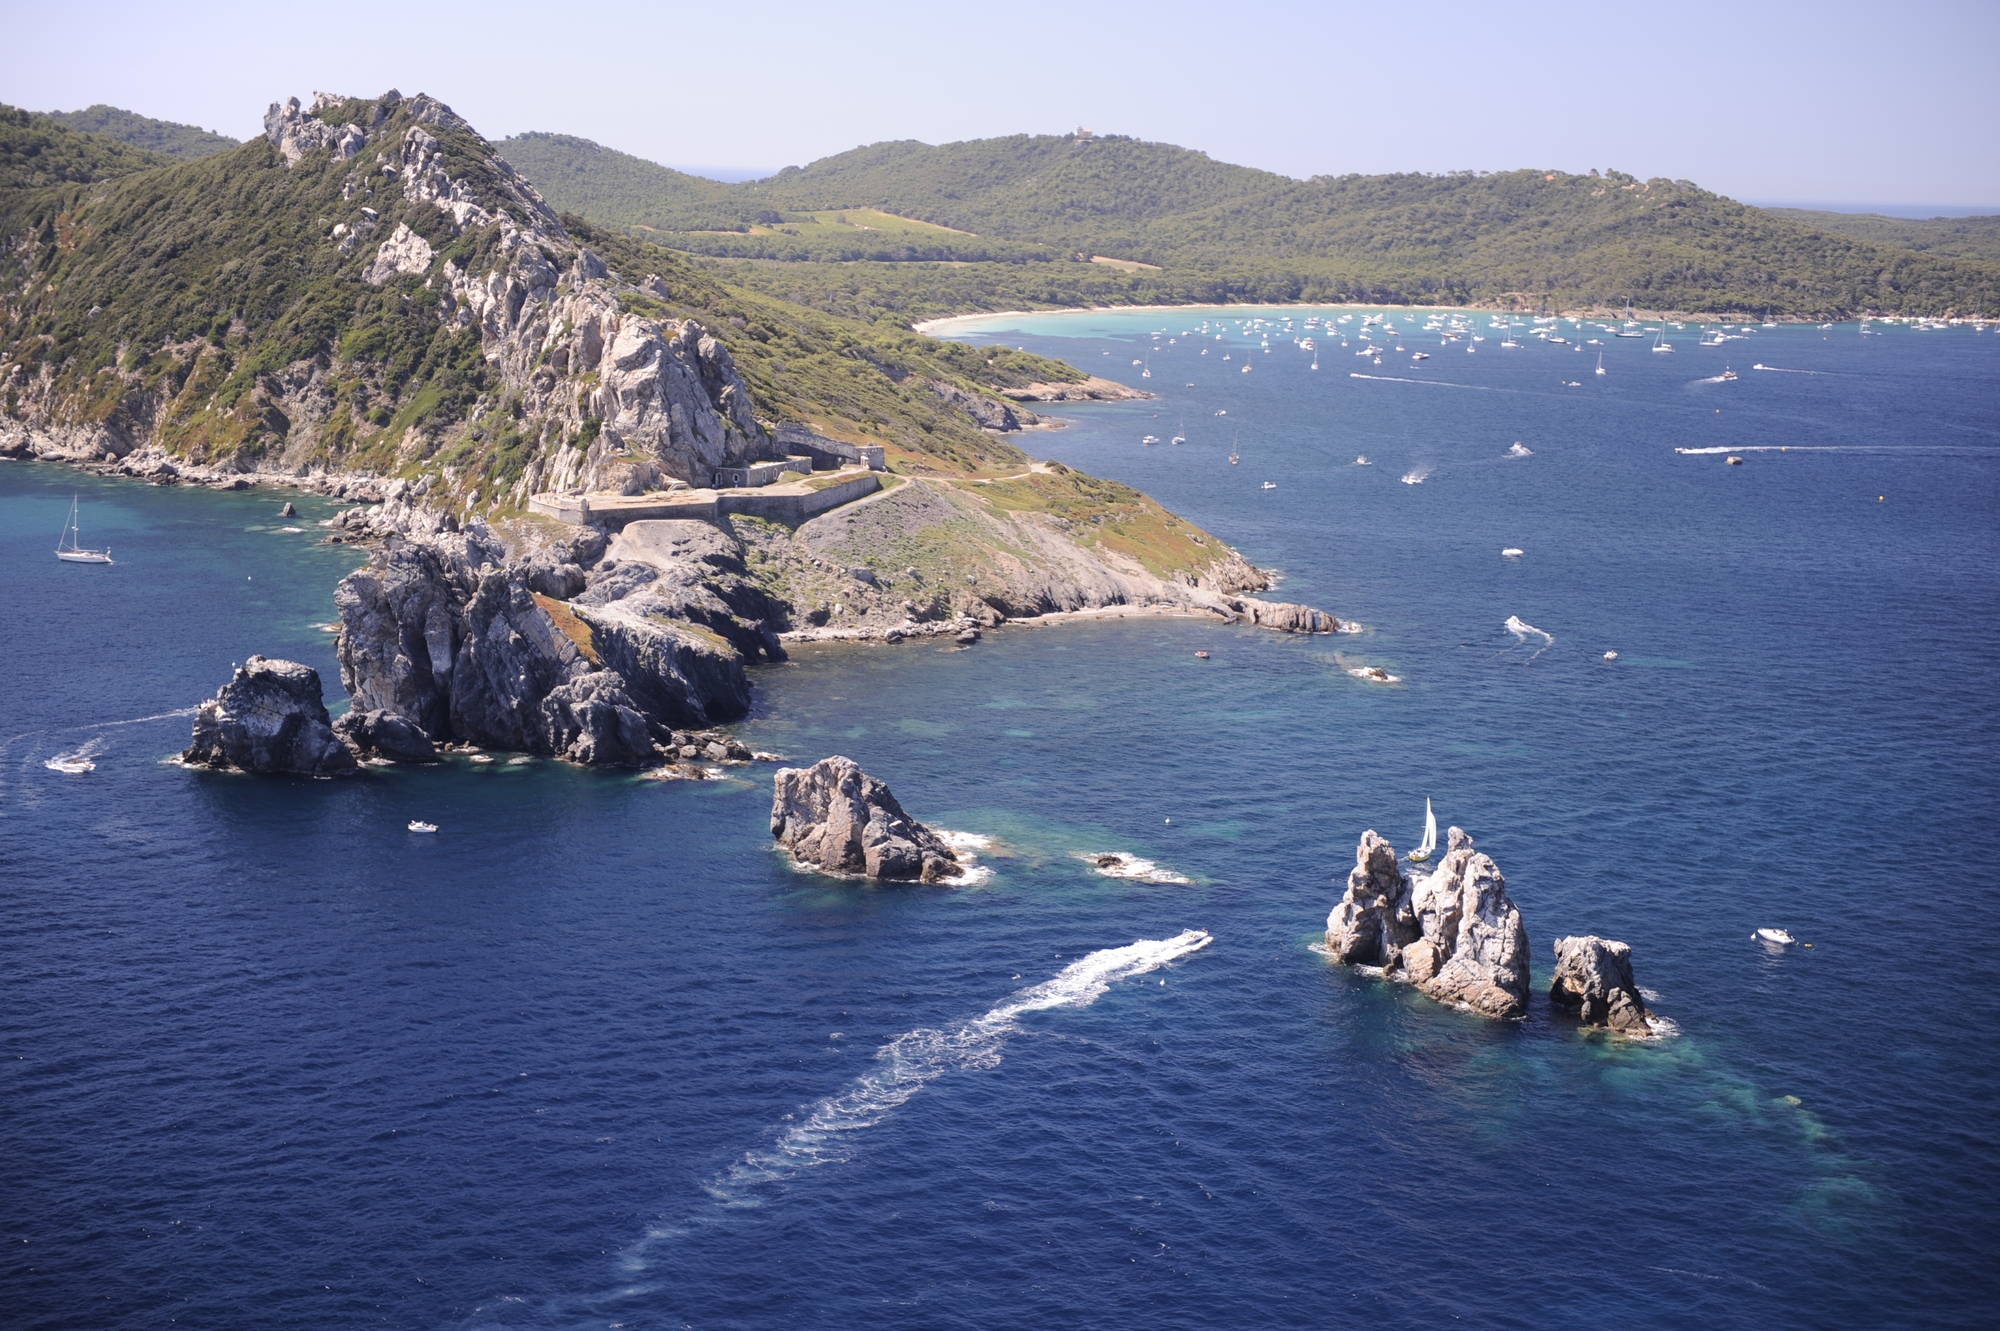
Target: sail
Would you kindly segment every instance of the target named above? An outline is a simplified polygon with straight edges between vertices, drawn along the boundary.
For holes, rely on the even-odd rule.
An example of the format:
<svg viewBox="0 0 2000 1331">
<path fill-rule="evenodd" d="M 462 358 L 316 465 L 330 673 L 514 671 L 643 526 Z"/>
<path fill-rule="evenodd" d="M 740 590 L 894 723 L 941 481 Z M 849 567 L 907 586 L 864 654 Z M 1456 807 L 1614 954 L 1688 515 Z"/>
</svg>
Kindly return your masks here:
<svg viewBox="0 0 2000 1331">
<path fill-rule="evenodd" d="M 1435 817 L 1431 802 L 1427 796 L 1425 833 L 1422 843 L 1411 855 L 1411 860 L 1419 862 L 1427 861 L 1435 849 L 1437 841 L 1437 829 Z"/>
</svg>

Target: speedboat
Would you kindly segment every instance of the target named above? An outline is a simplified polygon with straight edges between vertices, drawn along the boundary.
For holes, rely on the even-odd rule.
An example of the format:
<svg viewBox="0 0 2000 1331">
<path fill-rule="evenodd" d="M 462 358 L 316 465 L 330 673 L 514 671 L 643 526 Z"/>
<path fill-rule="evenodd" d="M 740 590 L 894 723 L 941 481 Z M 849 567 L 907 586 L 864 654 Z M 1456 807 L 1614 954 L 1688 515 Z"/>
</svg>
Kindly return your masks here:
<svg viewBox="0 0 2000 1331">
<path fill-rule="evenodd" d="M 1779 945 L 1792 945 L 1797 941 L 1787 930 L 1770 928 L 1759 928 L 1755 933 L 1754 937 L 1759 941 Z"/>
<path fill-rule="evenodd" d="M 438 825 L 420 820 L 411 820 L 407 826 L 407 831 L 414 833 L 438 833 Z"/>
</svg>

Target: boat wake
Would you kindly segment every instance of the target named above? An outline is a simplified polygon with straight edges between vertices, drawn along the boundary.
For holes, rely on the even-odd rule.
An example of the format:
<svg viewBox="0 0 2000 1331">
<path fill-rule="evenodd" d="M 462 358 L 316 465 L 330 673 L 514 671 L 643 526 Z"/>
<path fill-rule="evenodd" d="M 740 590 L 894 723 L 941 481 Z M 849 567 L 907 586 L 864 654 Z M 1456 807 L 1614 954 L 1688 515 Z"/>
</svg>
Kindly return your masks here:
<svg viewBox="0 0 2000 1331">
<path fill-rule="evenodd" d="M 1545 631 L 1524 622 L 1518 616 L 1510 615 L 1504 624 L 1504 629 L 1525 644 L 1533 637 L 1539 637 L 1543 643 L 1527 660 L 1532 661 L 1554 644 L 1553 636 Z"/>
<path fill-rule="evenodd" d="M 1423 484 L 1433 473 L 1433 469 L 1427 466 L 1422 466 L 1411 470 L 1400 478 L 1404 484 L 1413 486 Z"/>
<path fill-rule="evenodd" d="M 1120 852 L 1077 852 L 1075 857 L 1090 863 L 1094 872 L 1106 877 L 1161 884 L 1192 885 L 1191 879 L 1177 872 L 1165 869 L 1148 859 Z"/>
<path fill-rule="evenodd" d="M 1157 970 L 1206 947 L 1213 939 L 1206 930 L 1190 929 L 1170 938 L 1149 940 L 1092 952 L 1044 982 L 1016 991 L 983 1015 L 951 1029 L 921 1028 L 905 1033 L 876 1050 L 874 1068 L 805 1110 L 801 1120 L 780 1133 L 769 1145 L 751 1150 L 703 1188 L 725 1212 L 760 1207 L 771 1186 L 799 1176 L 805 1171 L 851 1160 L 859 1133 L 881 1123 L 926 1086 L 951 1072 L 997 1067 L 1009 1038 L 1021 1031 L 1020 1018 L 1027 1013 L 1091 1006 L 1117 981 Z M 682 1225 L 654 1227 L 622 1257 L 627 1272 L 645 1271 L 650 1245 L 678 1237 L 718 1216 L 690 1216 Z"/>
<path fill-rule="evenodd" d="M 1350 372 L 1350 378 L 1387 382 L 1421 384 L 1429 386 L 1464 389 L 1472 391 L 1482 391 L 1506 393 L 1519 391 L 1482 385 L 1470 385 L 1426 379 L 1421 380 L 1407 377 L 1387 376 L 1379 376 L 1357 372 Z"/>
<path fill-rule="evenodd" d="M 95 769 L 94 757 L 106 747 L 106 741 L 101 738 L 94 738 L 78 748 L 65 753 L 59 753 L 44 761 L 44 768 L 72 775 L 87 773 Z"/>
<path fill-rule="evenodd" d="M 1829 376 L 1831 372 L 1796 369 L 1767 366 L 1760 363 L 1752 365 L 1753 371 L 1787 373 L 1817 376 Z"/>
</svg>

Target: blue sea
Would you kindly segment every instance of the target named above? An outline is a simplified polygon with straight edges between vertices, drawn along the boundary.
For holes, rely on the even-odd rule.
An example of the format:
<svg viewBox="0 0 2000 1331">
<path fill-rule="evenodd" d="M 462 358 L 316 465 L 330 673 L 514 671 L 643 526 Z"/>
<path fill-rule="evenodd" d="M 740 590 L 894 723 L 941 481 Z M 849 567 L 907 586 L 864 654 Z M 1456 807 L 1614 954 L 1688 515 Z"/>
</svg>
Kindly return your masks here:
<svg viewBox="0 0 2000 1331">
<path fill-rule="evenodd" d="M 1759 327 L 1714 350 L 1673 329 L 1674 355 L 1588 327 L 1505 350 L 1488 315 L 1449 345 L 1402 311 L 1382 363 L 1354 354 L 1363 311 L 1304 351 L 1304 308 L 991 317 L 951 335 L 1036 350 L 1155 392 L 1154 401 L 1059 408 L 1072 427 L 1023 437 L 1030 451 L 1139 487 L 1285 576 L 1276 594 L 1362 622 L 1363 634 L 1307 638 L 1156 617 L 998 630 L 973 649 L 815 647 L 761 671 L 744 739 L 801 763 L 842 752 L 885 779 L 917 818 L 991 839 L 971 886 L 875 888 L 799 874 L 770 848 L 768 766 L 697 785 L 536 762 L 401 769 L 323 783 L 181 771 L 191 708 L 251 652 L 309 661 L 343 707 L 326 620 L 356 550 L 318 545 L 321 500 L 145 487 L 38 463 L 0 463 L 0 1318 L 9 1328 L 876 1328 L 1989 1327 L 2000 1291 L 2000 966 L 1984 928 L 2000 904 L 2000 334 L 1972 329 Z M 1498 861 L 1532 938 L 1537 997 L 1525 1022 L 1488 1023 L 1335 966 L 1313 951 L 1363 830 L 1414 843 L 1427 799 Z M 1665 1034 L 1643 1043 L 1581 1033 L 1545 1001 L 1554 938 L 1582 932 L 1626 940 Z M 1140 854 L 1190 881 L 1150 884 L 1097 876 L 1080 852 Z M 72 495 L 109 569 L 51 559 Z M 69 776 L 46 764 L 83 750 L 96 770 Z"/>
</svg>

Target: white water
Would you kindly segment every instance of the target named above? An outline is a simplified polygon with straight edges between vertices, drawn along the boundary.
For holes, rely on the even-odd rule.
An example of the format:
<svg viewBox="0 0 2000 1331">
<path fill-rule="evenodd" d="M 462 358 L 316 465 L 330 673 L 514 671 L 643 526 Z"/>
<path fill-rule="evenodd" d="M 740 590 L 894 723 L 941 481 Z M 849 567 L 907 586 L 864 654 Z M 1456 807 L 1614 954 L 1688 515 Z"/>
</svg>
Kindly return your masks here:
<svg viewBox="0 0 2000 1331">
<path fill-rule="evenodd" d="M 752 1192 L 761 1185 L 797 1176 L 800 1171 L 849 1159 L 855 1132 L 875 1126 L 931 1082 L 951 1071 L 996 1067 L 1007 1039 L 1019 1030 L 1018 1019 L 1023 1013 L 1090 1006 L 1117 980 L 1148 973 L 1205 947 L 1213 940 L 1206 930 L 1194 929 L 1162 940 L 1139 940 L 1127 946 L 1096 951 L 1068 966 L 1052 979 L 1016 992 L 979 1018 L 953 1029 L 920 1028 L 902 1035 L 876 1051 L 877 1066 L 839 1092 L 812 1105 L 802 1121 L 784 1131 L 770 1146 L 751 1151 L 705 1188 L 721 1205 L 734 1207 L 759 1205 Z"/>
<path fill-rule="evenodd" d="M 1432 475 L 1432 469 L 1426 466 L 1421 466 L 1411 470 L 1401 477 L 1403 483 L 1409 485 L 1421 485 Z"/>
<path fill-rule="evenodd" d="M 1163 868 L 1153 861 L 1140 857 L 1119 852 L 1078 852 L 1077 857 L 1091 864 L 1093 871 L 1105 877 L 1181 885 L 1191 885 L 1192 880 L 1182 874 Z M 1117 862 L 1103 865 L 1099 860 L 1114 856 Z"/>
</svg>

